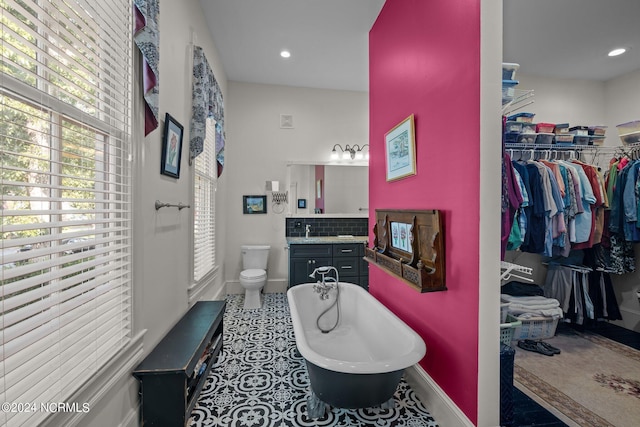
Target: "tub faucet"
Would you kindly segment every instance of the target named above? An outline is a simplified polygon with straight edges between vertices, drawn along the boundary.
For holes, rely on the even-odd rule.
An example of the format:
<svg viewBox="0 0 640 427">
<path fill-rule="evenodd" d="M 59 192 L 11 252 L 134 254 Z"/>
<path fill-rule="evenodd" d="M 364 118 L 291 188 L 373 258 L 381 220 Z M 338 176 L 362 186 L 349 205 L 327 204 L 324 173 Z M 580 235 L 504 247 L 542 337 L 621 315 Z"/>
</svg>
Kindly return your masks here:
<svg viewBox="0 0 640 427">
<path fill-rule="evenodd" d="M 310 224 L 306 224 L 305 227 L 305 238 L 309 238 L 311 226 Z"/>
<path fill-rule="evenodd" d="M 314 286 L 314 291 L 320 294 L 320 299 L 325 300 L 329 298 L 328 292 L 332 289 L 334 289 L 338 286 L 339 278 L 338 270 L 332 266 L 323 266 L 315 269 L 310 275 L 311 278 L 316 278 L 316 273 L 320 274 L 321 277 Z M 332 269 L 335 273 L 336 278 L 326 276 Z"/>
</svg>

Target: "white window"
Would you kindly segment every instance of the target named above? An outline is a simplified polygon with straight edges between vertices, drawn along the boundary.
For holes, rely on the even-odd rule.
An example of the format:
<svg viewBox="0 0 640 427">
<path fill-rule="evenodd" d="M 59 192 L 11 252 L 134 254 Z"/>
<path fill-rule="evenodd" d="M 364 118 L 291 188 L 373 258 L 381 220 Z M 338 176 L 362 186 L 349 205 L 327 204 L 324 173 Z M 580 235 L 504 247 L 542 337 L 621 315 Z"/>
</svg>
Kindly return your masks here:
<svg viewBox="0 0 640 427">
<path fill-rule="evenodd" d="M 206 125 L 206 136 L 203 146 L 203 151 L 195 160 L 194 201 L 194 278 L 196 282 L 200 280 L 215 267 L 215 191 L 217 179 L 217 165 L 215 153 L 216 126 L 214 119 L 208 117 Z"/>
<path fill-rule="evenodd" d="M 130 167 L 131 45 L 131 0 L 92 1 L 86 0 L 0 0 L 1 53 L 0 72 L 0 334 L 0 402 L 43 403 L 64 402 L 129 342 L 131 333 L 131 173 Z M 38 406 L 37 411 L 0 412 L 0 426 L 35 426 L 49 414 Z"/>
</svg>

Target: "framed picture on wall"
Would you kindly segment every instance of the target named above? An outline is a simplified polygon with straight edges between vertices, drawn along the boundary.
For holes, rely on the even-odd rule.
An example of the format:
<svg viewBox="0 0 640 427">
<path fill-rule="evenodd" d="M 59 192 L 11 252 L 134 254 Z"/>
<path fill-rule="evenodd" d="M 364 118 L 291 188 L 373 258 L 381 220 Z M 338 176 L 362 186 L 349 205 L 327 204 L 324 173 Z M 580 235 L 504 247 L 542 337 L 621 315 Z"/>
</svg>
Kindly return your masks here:
<svg viewBox="0 0 640 427">
<path fill-rule="evenodd" d="M 243 195 L 243 214 L 266 214 L 267 210 L 266 195 Z"/>
<path fill-rule="evenodd" d="M 405 119 L 385 134 L 386 179 L 388 181 L 397 180 L 412 175 L 416 174 L 415 138 L 414 123 L 414 115 L 411 115 Z"/>
<path fill-rule="evenodd" d="M 167 175 L 175 178 L 179 178 L 180 172 L 181 157 L 183 136 L 183 126 L 168 113 L 166 113 L 164 127 L 161 166 L 161 174 Z"/>
</svg>

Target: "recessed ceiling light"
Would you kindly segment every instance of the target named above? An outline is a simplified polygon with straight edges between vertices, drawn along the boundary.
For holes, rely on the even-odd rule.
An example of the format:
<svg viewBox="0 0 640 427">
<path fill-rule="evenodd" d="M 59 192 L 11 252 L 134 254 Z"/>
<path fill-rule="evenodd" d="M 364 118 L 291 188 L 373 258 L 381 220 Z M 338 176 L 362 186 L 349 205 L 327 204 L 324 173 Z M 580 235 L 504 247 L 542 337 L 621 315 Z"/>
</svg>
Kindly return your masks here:
<svg viewBox="0 0 640 427">
<path fill-rule="evenodd" d="M 617 48 L 612 50 L 608 53 L 609 58 L 610 57 L 612 57 L 621 55 L 627 51 L 627 49 L 625 48 Z"/>
<path fill-rule="evenodd" d="M 283 50 L 280 52 L 280 56 L 283 58 L 288 58 L 292 55 L 291 54 L 288 50 Z"/>
</svg>

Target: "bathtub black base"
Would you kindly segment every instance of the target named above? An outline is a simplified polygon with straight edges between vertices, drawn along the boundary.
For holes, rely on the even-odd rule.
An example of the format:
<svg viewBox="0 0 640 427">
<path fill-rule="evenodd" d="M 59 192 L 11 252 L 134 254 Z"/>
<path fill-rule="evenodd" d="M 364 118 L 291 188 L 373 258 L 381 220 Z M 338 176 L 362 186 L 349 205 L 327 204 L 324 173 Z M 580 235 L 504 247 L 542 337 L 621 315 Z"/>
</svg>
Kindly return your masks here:
<svg viewBox="0 0 640 427">
<path fill-rule="evenodd" d="M 386 373 L 368 374 L 350 374 L 327 370 L 305 360 L 310 381 L 312 391 L 321 401 L 334 407 L 350 409 L 374 407 L 384 405 L 386 410 L 393 406 L 393 402 L 389 402 L 393 396 L 402 377 L 404 369 Z M 318 418 L 322 416 L 313 416 L 309 414 L 310 418 Z"/>
</svg>

